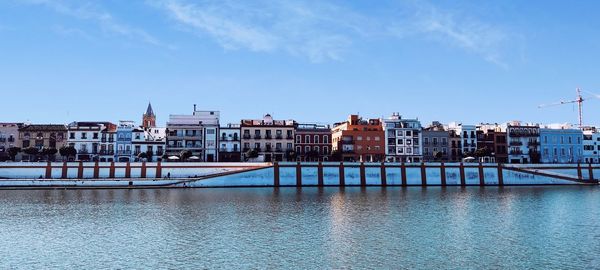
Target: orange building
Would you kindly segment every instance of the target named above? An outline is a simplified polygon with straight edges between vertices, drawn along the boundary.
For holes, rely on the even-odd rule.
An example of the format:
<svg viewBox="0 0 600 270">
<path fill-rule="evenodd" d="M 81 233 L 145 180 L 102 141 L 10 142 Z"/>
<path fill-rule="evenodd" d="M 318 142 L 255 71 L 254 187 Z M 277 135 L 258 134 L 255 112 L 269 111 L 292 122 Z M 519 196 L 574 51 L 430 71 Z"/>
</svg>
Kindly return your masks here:
<svg viewBox="0 0 600 270">
<path fill-rule="evenodd" d="M 334 124 L 332 131 L 332 155 L 334 159 L 338 158 L 344 161 L 352 161 L 375 162 L 383 161 L 385 156 L 385 143 L 384 138 L 385 134 L 383 128 L 382 123 L 380 119 L 372 119 L 364 120 L 357 115 L 350 115 L 348 119 L 344 122 Z"/>
</svg>

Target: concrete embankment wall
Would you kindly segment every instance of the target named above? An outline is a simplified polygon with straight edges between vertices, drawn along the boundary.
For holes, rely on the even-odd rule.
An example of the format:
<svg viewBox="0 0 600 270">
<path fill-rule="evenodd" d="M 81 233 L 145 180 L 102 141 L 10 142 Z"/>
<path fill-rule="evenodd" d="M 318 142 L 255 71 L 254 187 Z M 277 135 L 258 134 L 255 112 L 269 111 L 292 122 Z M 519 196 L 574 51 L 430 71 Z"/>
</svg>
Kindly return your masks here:
<svg viewBox="0 0 600 270">
<path fill-rule="evenodd" d="M 584 166 L 578 164 L 544 165 L 515 165 L 462 163 L 413 163 L 409 164 L 389 163 L 340 163 L 336 162 L 316 163 L 308 163 L 275 163 L 273 167 L 237 174 L 227 175 L 196 181 L 177 184 L 195 187 L 259 186 L 491 186 L 514 185 L 539 185 L 592 184 L 597 183 L 593 176 L 600 175 L 600 167 Z"/>
<path fill-rule="evenodd" d="M 120 187 L 153 186 L 194 187 L 272 186 L 491 186 L 514 185 L 553 185 L 598 183 L 594 176 L 600 176 L 600 167 L 590 165 L 570 164 L 544 165 L 515 165 L 464 163 L 350 163 L 346 162 L 300 163 L 291 162 L 271 163 L 116 163 L 85 163 L 81 162 L 29 163 L 0 163 L 0 179 L 0 187 Z M 170 179 L 165 179 L 168 174 Z"/>
</svg>

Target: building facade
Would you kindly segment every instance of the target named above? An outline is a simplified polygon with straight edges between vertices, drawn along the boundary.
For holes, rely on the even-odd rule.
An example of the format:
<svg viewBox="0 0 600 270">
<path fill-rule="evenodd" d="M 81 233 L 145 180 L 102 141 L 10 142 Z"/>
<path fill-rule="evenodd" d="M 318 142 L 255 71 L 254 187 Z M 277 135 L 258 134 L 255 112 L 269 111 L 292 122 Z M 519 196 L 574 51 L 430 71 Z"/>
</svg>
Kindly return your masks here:
<svg viewBox="0 0 600 270">
<path fill-rule="evenodd" d="M 219 161 L 224 162 L 238 162 L 242 161 L 241 150 L 241 130 L 239 124 L 229 124 L 226 126 L 220 127 L 219 150 Z"/>
<path fill-rule="evenodd" d="M 0 161 L 5 161 L 10 159 L 11 157 L 8 152 L 10 148 L 15 147 L 19 147 L 19 141 L 18 143 L 19 134 L 19 128 L 24 124 L 20 123 L 0 123 Z"/>
<path fill-rule="evenodd" d="M 164 153 L 166 142 L 166 128 L 148 127 L 141 127 L 133 129 L 132 142 L 133 155 L 133 159 L 137 161 L 144 161 L 155 162 L 161 160 Z"/>
<path fill-rule="evenodd" d="M 334 124 L 332 131 L 332 158 L 347 161 L 355 162 L 359 161 L 364 162 L 380 162 L 385 160 L 385 134 L 382 123 L 380 119 L 363 119 L 357 115 L 350 115 L 346 121 Z"/>
<path fill-rule="evenodd" d="M 182 151 L 187 150 L 193 154 L 188 160 L 195 161 L 200 161 L 213 162 L 218 160 L 218 138 L 220 114 L 218 111 L 197 111 L 194 105 L 194 111 L 192 115 L 171 115 L 167 124 L 166 133 L 167 137 L 166 144 L 166 154 L 170 157 L 178 157 Z"/>
<path fill-rule="evenodd" d="M 449 161 L 450 159 L 449 143 L 450 139 L 449 137 L 449 133 L 440 122 L 433 122 L 431 125 L 423 129 L 422 133 L 423 143 L 423 161 L 432 162 Z"/>
<path fill-rule="evenodd" d="M 385 134 L 385 160 L 391 162 L 421 162 L 423 159 L 423 152 L 422 143 L 423 139 L 422 132 L 422 127 L 420 121 L 413 119 L 403 119 L 397 112 L 388 118 L 383 120 L 383 127 Z"/>
<path fill-rule="evenodd" d="M 242 145 L 242 155 L 245 155 L 245 159 L 248 159 L 248 153 L 255 152 L 259 155 L 255 158 L 251 157 L 249 158 L 267 162 L 276 161 L 292 161 L 296 159 L 296 154 L 294 151 L 295 120 L 274 120 L 270 114 L 266 114 L 262 119 L 249 119 L 241 120 L 241 126 L 240 126 L 242 137 L 241 141 Z"/>
<path fill-rule="evenodd" d="M 523 164 L 530 163 L 540 163 L 540 144 L 539 140 L 540 136 L 540 130 L 539 125 L 529 124 L 523 124 L 516 122 L 509 123 L 507 127 L 507 138 L 509 147 L 508 160 L 509 163 L 519 163 Z"/>
<path fill-rule="evenodd" d="M 122 119 L 117 127 L 116 132 L 115 155 L 115 161 L 122 162 L 126 162 L 135 161 L 132 142 L 135 131 L 138 136 L 140 131 L 135 125 L 133 121 L 123 121 Z"/>
<path fill-rule="evenodd" d="M 540 128 L 540 139 L 541 159 L 541 163 L 578 163 L 584 161 L 583 152 L 583 132 L 579 129 L 573 129 L 567 126 L 562 126 L 557 128 L 548 127 Z"/>
<path fill-rule="evenodd" d="M 477 136 L 477 141 L 478 149 L 476 153 L 481 162 L 489 162 L 508 163 L 508 149 L 506 129 L 505 127 L 497 124 L 483 124 L 478 127 Z M 480 154 L 482 150 L 484 154 Z"/>
<path fill-rule="evenodd" d="M 463 157 L 473 156 L 475 151 L 477 150 L 477 127 L 474 125 L 467 125 L 460 123 L 453 122 L 448 125 L 448 131 L 453 131 L 455 139 L 460 137 L 460 143 L 456 143 L 455 149 L 460 149 L 460 151 L 456 151 L 458 157 L 459 152 L 462 158 Z"/>
<path fill-rule="evenodd" d="M 307 124 L 297 124 L 296 128 L 295 143 L 295 150 L 297 161 L 305 161 L 309 162 L 326 161 L 330 160 L 332 144 L 331 146 L 331 129 L 329 125 Z"/>
<path fill-rule="evenodd" d="M 585 163 L 600 163 L 600 134 L 595 127 L 583 127 L 583 158 Z"/>
<path fill-rule="evenodd" d="M 59 149 L 66 144 L 67 129 L 65 125 L 61 124 L 27 124 L 19 128 L 19 136 L 20 148 L 25 149 L 29 147 L 34 147 L 41 151 L 43 148 Z M 46 158 L 39 155 L 34 156 L 24 153 L 22 155 L 22 160 L 31 161 L 43 160 Z M 56 160 L 60 157 L 58 153 L 51 157 L 47 157 L 47 158 Z"/>
<path fill-rule="evenodd" d="M 112 129 L 117 128 L 115 124 L 108 122 L 73 122 L 67 125 L 68 132 L 67 143 L 76 149 L 77 153 L 74 160 L 85 161 L 100 161 L 100 155 L 102 131 L 106 129 Z"/>
</svg>

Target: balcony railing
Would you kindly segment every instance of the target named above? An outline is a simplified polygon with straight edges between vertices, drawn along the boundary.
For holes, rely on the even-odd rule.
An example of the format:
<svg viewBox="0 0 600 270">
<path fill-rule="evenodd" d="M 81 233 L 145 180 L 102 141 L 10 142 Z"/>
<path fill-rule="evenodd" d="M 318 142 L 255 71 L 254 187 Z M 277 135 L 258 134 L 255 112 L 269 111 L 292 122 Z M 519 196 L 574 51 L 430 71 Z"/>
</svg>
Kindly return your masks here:
<svg viewBox="0 0 600 270">
<path fill-rule="evenodd" d="M 271 135 L 267 135 L 266 134 L 265 139 L 272 139 L 272 136 Z"/>
<path fill-rule="evenodd" d="M 289 140 L 293 139 L 293 136 L 289 135 L 285 138 Z"/>
<path fill-rule="evenodd" d="M 512 150 L 508 152 L 510 153 L 508 154 L 513 155 L 521 155 L 524 153 L 520 150 Z"/>
<path fill-rule="evenodd" d="M 523 142 L 519 141 L 512 141 L 508 144 L 511 146 L 522 146 L 523 144 Z"/>
<path fill-rule="evenodd" d="M 132 151 L 130 150 L 118 150 L 117 153 L 117 155 L 131 155 Z"/>
<path fill-rule="evenodd" d="M 100 150 L 99 153 L 101 155 L 114 155 L 114 151 L 112 150 Z"/>
<path fill-rule="evenodd" d="M 540 142 L 536 141 L 529 141 L 528 144 L 530 146 L 539 146 L 540 144 Z"/>
<path fill-rule="evenodd" d="M 276 134 L 275 139 L 279 140 L 283 139 L 283 136 L 281 135 L 277 135 Z"/>
<path fill-rule="evenodd" d="M 251 135 L 249 134 L 244 134 L 243 137 L 243 139 L 250 139 L 251 137 Z"/>
<path fill-rule="evenodd" d="M 263 137 L 260 135 L 254 135 L 254 139 L 260 139 Z"/>
</svg>

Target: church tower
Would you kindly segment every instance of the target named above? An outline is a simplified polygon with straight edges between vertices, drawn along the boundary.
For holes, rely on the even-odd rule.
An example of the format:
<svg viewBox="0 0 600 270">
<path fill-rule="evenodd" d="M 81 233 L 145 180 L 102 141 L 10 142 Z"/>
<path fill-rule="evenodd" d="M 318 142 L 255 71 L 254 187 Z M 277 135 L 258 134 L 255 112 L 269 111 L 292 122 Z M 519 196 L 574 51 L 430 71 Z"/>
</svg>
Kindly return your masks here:
<svg viewBox="0 0 600 270">
<path fill-rule="evenodd" d="M 151 128 L 156 127 L 156 117 L 153 111 L 151 104 L 149 103 L 146 111 L 143 115 L 142 126 L 145 128 Z"/>
</svg>

